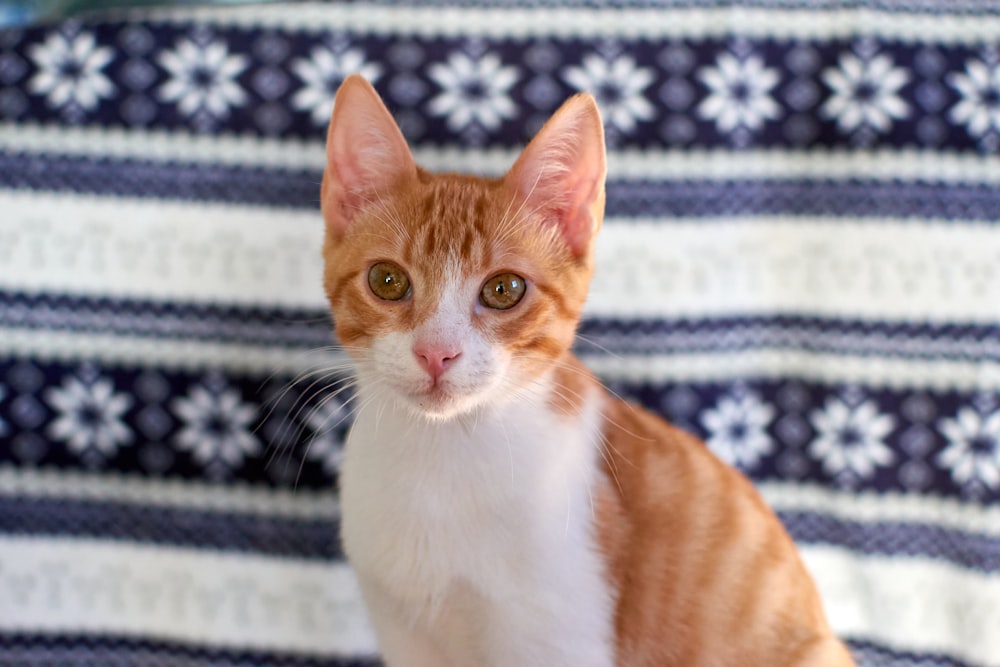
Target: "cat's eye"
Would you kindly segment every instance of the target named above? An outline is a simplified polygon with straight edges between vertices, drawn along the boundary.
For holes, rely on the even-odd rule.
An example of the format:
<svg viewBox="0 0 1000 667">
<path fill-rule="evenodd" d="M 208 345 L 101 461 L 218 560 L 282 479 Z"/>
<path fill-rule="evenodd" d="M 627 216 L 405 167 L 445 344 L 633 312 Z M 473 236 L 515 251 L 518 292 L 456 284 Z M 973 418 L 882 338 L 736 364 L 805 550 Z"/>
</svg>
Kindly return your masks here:
<svg viewBox="0 0 1000 667">
<path fill-rule="evenodd" d="M 525 281 L 521 276 L 511 273 L 501 273 L 487 280 L 482 289 L 480 299 L 482 304 L 492 309 L 503 310 L 511 308 L 521 300 L 525 293 Z"/>
<path fill-rule="evenodd" d="M 368 283 L 371 290 L 376 296 L 384 300 L 395 301 L 405 298 L 410 292 L 411 287 L 409 277 L 400 267 L 390 262 L 378 262 L 369 269 L 368 276 Z"/>
</svg>

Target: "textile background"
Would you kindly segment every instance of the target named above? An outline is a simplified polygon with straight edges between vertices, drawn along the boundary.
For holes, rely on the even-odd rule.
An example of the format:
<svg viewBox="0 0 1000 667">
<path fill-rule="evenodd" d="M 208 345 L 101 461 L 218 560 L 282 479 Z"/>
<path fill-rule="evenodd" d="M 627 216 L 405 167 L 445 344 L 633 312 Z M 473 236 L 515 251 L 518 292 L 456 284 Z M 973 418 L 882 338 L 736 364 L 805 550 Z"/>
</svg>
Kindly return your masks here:
<svg viewBox="0 0 1000 667">
<path fill-rule="evenodd" d="M 831 620 L 864 666 L 1000 666 L 1000 3 L 996 0 L 652 0 L 449 3 L 430 1 L 155 9 L 0 30 L 0 665 L 374 665 L 374 644 L 337 539 L 337 474 L 350 397 L 325 391 L 331 328 L 319 282 L 322 222 L 317 203 L 333 91 L 344 75 L 358 70 L 375 82 L 425 167 L 499 174 L 553 109 L 577 89 L 595 92 L 604 112 L 610 149 L 607 215 L 578 352 L 610 388 L 667 416 L 751 475 L 785 522 L 823 590 Z"/>
</svg>

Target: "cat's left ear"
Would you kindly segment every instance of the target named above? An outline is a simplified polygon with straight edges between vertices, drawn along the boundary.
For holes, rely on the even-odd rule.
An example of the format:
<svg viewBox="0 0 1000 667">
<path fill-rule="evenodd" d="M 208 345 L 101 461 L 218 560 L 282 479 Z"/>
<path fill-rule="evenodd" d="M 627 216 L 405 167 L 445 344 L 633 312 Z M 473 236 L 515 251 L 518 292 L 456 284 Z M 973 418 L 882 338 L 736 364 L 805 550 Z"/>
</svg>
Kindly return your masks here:
<svg viewBox="0 0 1000 667">
<path fill-rule="evenodd" d="M 539 212 L 547 221 L 557 225 L 562 237 L 576 257 L 585 256 L 601 224 L 604 215 L 606 163 L 603 127 L 596 101 L 590 94 L 578 94 L 570 99 L 550 118 L 525 149 L 504 179 L 526 200 L 525 209 Z"/>
<path fill-rule="evenodd" d="M 334 108 L 327 136 L 327 164 L 323 179 L 321 199 L 323 213 L 329 229 L 338 235 L 344 233 L 358 213 L 366 204 L 385 196 L 388 190 L 402 181 L 417 176 L 417 167 L 400 129 L 372 85 L 360 75 L 352 75 L 343 82 L 336 95 Z"/>
</svg>

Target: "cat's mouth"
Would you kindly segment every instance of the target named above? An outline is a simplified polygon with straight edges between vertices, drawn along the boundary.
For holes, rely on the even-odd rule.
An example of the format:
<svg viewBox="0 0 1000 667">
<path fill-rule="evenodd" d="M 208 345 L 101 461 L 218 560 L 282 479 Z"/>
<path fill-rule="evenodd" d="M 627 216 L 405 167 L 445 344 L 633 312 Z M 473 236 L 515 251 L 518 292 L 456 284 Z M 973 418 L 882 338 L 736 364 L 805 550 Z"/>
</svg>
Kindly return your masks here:
<svg viewBox="0 0 1000 667">
<path fill-rule="evenodd" d="M 415 392 L 412 396 L 413 401 L 421 411 L 432 417 L 441 418 L 449 416 L 455 412 L 458 404 L 457 395 L 442 382 L 435 382 Z"/>
<path fill-rule="evenodd" d="M 461 391 L 444 381 L 439 381 L 435 383 L 428 382 L 422 386 L 401 392 L 406 402 L 412 410 L 421 416 L 436 420 L 442 420 L 454 417 L 468 410 L 474 401 L 469 391 Z"/>
</svg>

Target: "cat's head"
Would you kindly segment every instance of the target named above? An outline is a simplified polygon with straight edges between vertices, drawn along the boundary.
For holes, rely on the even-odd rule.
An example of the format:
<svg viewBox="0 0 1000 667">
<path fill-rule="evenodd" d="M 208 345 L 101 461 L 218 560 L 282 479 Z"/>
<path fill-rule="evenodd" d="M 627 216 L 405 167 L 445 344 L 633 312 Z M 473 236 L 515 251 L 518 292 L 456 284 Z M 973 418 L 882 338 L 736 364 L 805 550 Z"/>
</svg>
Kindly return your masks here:
<svg viewBox="0 0 1000 667">
<path fill-rule="evenodd" d="M 502 406 L 555 368 L 571 346 L 593 269 L 593 241 L 602 221 L 604 208 L 605 154 L 602 124 L 596 104 L 590 95 L 577 95 L 566 102 L 541 129 L 507 174 L 496 180 L 456 174 L 431 174 L 416 165 L 402 134 L 372 86 L 358 75 L 347 79 L 338 91 L 327 140 L 327 165 L 322 186 L 322 208 L 326 226 L 324 284 L 332 309 L 338 339 L 354 358 L 362 385 L 384 393 L 428 418 L 446 419 L 486 404 Z"/>
</svg>

